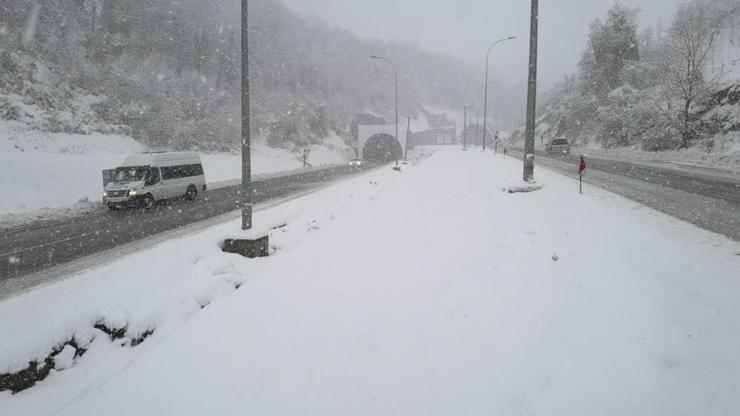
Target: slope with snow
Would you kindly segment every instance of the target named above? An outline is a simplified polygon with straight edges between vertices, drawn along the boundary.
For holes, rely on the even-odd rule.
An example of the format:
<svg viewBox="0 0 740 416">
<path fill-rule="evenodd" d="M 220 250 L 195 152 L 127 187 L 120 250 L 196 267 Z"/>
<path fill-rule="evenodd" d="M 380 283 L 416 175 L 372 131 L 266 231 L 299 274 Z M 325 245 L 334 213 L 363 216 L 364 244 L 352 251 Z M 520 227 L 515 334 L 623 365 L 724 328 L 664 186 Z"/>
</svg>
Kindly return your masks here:
<svg viewBox="0 0 740 416">
<path fill-rule="evenodd" d="M 0 188 L 6 196 L 0 200 L 0 214 L 20 214 L 43 210 L 37 216 L 52 215 L 53 208 L 65 208 L 76 204 L 85 206 L 90 201 L 100 201 L 102 197 L 102 170 L 117 167 L 131 154 L 145 151 L 146 147 L 129 137 L 97 133 L 81 134 L 51 133 L 28 129 L 18 123 L 0 121 Z M 299 153 L 285 149 L 275 149 L 256 142 L 253 146 L 253 173 L 262 174 L 293 170 L 303 166 Z M 228 153 L 202 154 L 207 182 L 215 184 L 241 178 L 241 155 Z M 344 163 L 351 157 L 349 149 L 337 138 L 328 138 L 324 144 L 314 145 L 307 161 L 315 166 Z"/>
<path fill-rule="evenodd" d="M 222 253 L 218 243 L 239 228 L 236 221 L 156 246 L 0 304 L 0 373 L 18 371 L 31 360 L 43 360 L 54 346 L 74 338 L 85 355 L 65 347 L 48 378 L 19 394 L 0 393 L 2 413 L 31 415 L 292 414 L 355 415 L 383 414 L 578 415 L 735 414 L 740 407 L 739 310 L 740 244 L 676 220 L 609 193 L 591 189 L 580 197 L 576 181 L 538 170 L 539 191 L 511 195 L 505 190 L 519 183 L 521 163 L 487 153 L 441 149 L 424 162 L 397 172 L 383 169 L 257 214 L 256 224 L 285 226 L 271 231 L 271 258 L 249 260 Z M 124 336 L 114 341 L 93 326 L 97 323 L 126 330 Z M 153 334 L 135 348 L 132 341 L 154 330 Z"/>
</svg>

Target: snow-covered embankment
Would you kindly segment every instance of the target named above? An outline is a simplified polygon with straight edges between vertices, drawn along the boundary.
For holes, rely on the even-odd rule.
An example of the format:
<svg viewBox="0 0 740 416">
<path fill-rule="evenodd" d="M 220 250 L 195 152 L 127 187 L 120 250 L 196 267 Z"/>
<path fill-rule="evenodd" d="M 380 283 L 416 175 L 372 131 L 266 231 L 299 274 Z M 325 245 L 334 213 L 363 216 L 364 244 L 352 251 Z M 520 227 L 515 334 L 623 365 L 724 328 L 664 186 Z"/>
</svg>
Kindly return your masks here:
<svg viewBox="0 0 740 416">
<path fill-rule="evenodd" d="M 257 214 L 257 223 L 286 223 L 271 233 L 272 257 L 252 261 L 220 252 L 218 242 L 238 228 L 236 221 L 155 247 L 0 304 L 0 373 L 23 369 L 31 359 L 43 360 L 56 344 L 72 339 L 87 352 L 76 358 L 70 348 L 60 360 L 60 368 L 36 386 L 18 394 L 0 393 L 0 408 L 11 414 L 41 415 L 218 414 L 512 414 L 587 415 L 724 414 L 740 407 L 740 388 L 738 279 L 740 244 L 673 219 L 609 193 L 591 189 L 579 197 L 577 182 L 540 170 L 537 177 L 544 188 L 530 193 L 509 194 L 506 189 L 520 179 L 520 163 L 493 155 L 449 149 L 399 173 L 383 169 Z M 115 341 L 100 328 L 125 329 Z M 152 333 L 142 344 L 131 346 L 144 333 Z"/>
</svg>

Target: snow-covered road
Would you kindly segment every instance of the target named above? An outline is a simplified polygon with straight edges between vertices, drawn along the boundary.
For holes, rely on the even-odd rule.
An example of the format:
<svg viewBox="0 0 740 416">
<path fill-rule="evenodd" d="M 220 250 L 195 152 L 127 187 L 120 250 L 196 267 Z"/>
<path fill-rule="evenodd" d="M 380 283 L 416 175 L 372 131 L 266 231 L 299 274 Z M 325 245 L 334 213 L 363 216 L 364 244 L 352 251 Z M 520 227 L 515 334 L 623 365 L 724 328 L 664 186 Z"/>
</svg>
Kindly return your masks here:
<svg viewBox="0 0 740 416">
<path fill-rule="evenodd" d="M 590 190 L 581 197 L 575 181 L 539 169 L 540 191 L 520 195 L 504 192 L 521 177 L 520 162 L 484 153 L 449 148 L 402 172 L 380 170 L 257 214 L 257 224 L 288 224 L 271 232 L 272 257 L 252 261 L 221 253 L 217 243 L 239 227 L 233 222 L 157 246 L 0 304 L 0 374 L 22 370 L 30 360 L 44 360 L 55 346 L 71 339 L 87 352 L 76 358 L 71 345 L 53 359 L 63 369 L 19 394 L 0 393 L 0 415 L 205 415 L 451 415 L 732 415 L 740 412 L 740 244 L 604 191 Z M 115 342 L 95 326 L 126 330 Z M 152 329 L 154 333 L 135 348 L 129 345 Z"/>
</svg>

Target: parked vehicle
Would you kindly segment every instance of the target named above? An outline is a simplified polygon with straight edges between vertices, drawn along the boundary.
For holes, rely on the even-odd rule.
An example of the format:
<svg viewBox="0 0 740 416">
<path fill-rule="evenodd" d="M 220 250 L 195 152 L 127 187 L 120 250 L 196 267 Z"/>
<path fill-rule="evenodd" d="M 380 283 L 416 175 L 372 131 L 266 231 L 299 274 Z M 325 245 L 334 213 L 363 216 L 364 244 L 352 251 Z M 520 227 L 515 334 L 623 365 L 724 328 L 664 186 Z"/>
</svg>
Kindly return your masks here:
<svg viewBox="0 0 740 416">
<path fill-rule="evenodd" d="M 360 159 L 354 159 L 349 162 L 349 166 L 351 167 L 358 168 L 362 167 L 364 163 L 364 161 Z"/>
<path fill-rule="evenodd" d="M 174 152 L 164 152 L 162 153 L 148 153 L 131 156 L 125 160 L 121 166 L 115 169 L 103 171 L 104 192 L 103 201 L 112 211 L 123 207 L 138 206 L 150 209 L 156 201 L 183 197 L 189 200 L 195 200 L 199 191 L 206 191 L 206 184 L 201 160 L 197 153 Z"/>
<path fill-rule="evenodd" d="M 571 145 L 567 139 L 553 139 L 545 145 L 546 153 L 551 154 L 557 154 L 561 155 L 562 154 L 569 155 L 571 150 Z"/>
</svg>

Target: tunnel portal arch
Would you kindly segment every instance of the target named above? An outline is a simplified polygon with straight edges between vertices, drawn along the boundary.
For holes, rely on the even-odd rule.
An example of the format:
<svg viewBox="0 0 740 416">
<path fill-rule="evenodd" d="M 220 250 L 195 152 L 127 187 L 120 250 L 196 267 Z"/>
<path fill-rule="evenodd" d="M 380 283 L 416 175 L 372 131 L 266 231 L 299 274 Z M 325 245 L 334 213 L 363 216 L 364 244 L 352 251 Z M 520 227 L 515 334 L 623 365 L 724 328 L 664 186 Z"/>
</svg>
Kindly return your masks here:
<svg viewBox="0 0 740 416">
<path fill-rule="evenodd" d="M 400 142 L 392 135 L 384 133 L 380 133 L 372 136 L 366 141 L 362 150 L 363 159 L 370 161 L 386 162 L 396 160 L 403 157 L 403 150 Z"/>
</svg>

